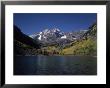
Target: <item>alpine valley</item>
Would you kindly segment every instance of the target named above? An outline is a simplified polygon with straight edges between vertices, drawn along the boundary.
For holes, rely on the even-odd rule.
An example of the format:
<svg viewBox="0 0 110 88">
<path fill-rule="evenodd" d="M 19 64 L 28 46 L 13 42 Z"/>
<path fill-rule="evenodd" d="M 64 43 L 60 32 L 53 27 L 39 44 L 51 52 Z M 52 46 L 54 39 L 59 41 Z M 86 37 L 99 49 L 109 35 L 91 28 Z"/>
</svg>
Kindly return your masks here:
<svg viewBox="0 0 110 88">
<path fill-rule="evenodd" d="M 37 55 L 92 55 L 96 56 L 97 48 L 97 25 L 98 24 L 94 23 L 86 30 L 82 30 L 76 31 L 65 32 L 61 30 L 63 29 L 58 28 L 48 29 L 44 29 L 43 31 L 37 32 L 31 35 L 27 35 L 22 32 L 21 29 L 14 25 L 14 51 L 15 55 L 30 55 L 28 56 Z"/>
</svg>

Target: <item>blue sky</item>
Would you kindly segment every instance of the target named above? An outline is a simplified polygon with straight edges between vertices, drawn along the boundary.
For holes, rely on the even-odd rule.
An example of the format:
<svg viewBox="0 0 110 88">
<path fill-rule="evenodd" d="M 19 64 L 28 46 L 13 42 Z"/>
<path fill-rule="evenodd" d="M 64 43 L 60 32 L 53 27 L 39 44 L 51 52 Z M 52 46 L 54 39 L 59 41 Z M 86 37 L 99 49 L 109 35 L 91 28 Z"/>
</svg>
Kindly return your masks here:
<svg viewBox="0 0 110 88">
<path fill-rule="evenodd" d="M 97 14 L 95 13 L 14 13 L 14 24 L 20 28 L 22 32 L 28 35 L 35 34 L 33 33 L 39 32 L 47 28 L 47 29 L 58 28 L 62 31 L 67 32 L 80 30 L 84 30 L 86 29 L 95 22 L 97 21 Z"/>
</svg>

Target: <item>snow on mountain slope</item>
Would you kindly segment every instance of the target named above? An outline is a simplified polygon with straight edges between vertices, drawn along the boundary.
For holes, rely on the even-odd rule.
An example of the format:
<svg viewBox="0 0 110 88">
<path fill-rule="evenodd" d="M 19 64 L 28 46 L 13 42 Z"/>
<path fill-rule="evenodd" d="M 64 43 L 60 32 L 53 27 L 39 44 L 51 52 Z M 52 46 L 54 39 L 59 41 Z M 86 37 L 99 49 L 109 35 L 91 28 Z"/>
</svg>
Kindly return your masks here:
<svg viewBox="0 0 110 88">
<path fill-rule="evenodd" d="M 60 38 L 62 39 L 66 39 L 67 38 L 66 35 L 64 35 Z"/>
<path fill-rule="evenodd" d="M 48 43 L 62 41 L 60 42 L 64 41 L 68 41 L 66 40 L 73 41 L 79 38 L 80 38 L 81 35 L 85 33 L 85 31 L 73 32 L 64 32 L 62 31 L 58 28 L 54 28 L 52 29 L 44 29 L 43 31 L 36 33 L 32 35 L 30 35 L 30 37 L 36 40 L 37 39 L 42 42 L 47 42 Z"/>
</svg>

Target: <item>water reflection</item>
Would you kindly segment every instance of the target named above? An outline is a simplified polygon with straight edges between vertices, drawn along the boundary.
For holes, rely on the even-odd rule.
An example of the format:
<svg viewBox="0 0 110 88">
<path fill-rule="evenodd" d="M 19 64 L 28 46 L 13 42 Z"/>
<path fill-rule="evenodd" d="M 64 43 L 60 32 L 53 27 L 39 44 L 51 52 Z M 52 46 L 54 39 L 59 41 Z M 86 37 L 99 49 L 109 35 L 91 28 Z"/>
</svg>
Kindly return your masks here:
<svg viewBox="0 0 110 88">
<path fill-rule="evenodd" d="M 97 71 L 97 61 L 96 57 L 82 56 L 42 56 L 38 55 L 40 56 L 16 56 L 14 60 L 14 74 L 17 75 L 96 75 Z"/>
</svg>

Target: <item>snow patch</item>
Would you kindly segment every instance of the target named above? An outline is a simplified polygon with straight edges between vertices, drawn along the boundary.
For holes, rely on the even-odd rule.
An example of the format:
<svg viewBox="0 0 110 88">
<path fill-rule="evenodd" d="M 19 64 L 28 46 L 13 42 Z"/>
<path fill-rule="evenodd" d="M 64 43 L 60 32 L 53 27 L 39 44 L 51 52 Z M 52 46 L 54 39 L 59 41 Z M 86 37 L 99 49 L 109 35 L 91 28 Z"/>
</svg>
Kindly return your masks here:
<svg viewBox="0 0 110 88">
<path fill-rule="evenodd" d="M 46 39 L 46 36 L 44 34 L 43 37 L 44 38 Z"/>
<path fill-rule="evenodd" d="M 60 38 L 63 39 L 67 38 L 67 36 L 65 35 Z"/>
<path fill-rule="evenodd" d="M 42 34 L 42 32 L 39 33 Z"/>
<path fill-rule="evenodd" d="M 73 38 L 75 40 L 78 38 Z"/>
<path fill-rule="evenodd" d="M 39 35 L 38 39 L 41 40 L 41 35 Z"/>
</svg>

